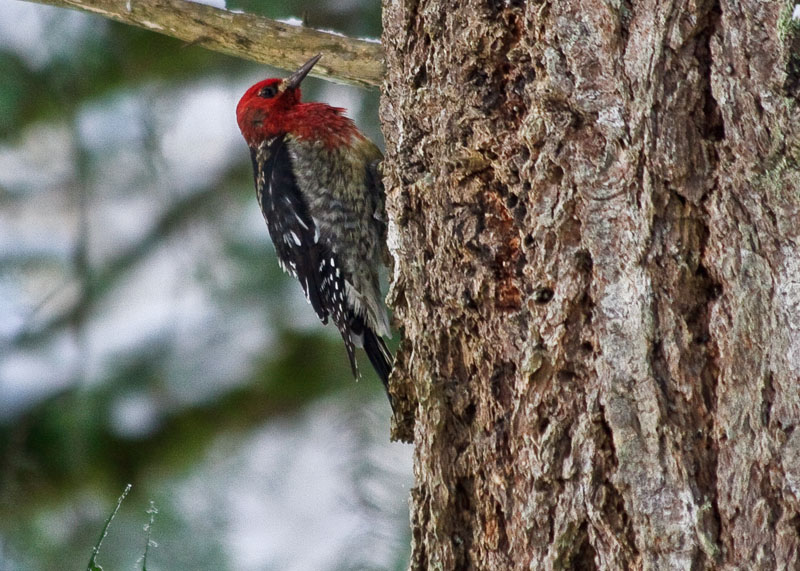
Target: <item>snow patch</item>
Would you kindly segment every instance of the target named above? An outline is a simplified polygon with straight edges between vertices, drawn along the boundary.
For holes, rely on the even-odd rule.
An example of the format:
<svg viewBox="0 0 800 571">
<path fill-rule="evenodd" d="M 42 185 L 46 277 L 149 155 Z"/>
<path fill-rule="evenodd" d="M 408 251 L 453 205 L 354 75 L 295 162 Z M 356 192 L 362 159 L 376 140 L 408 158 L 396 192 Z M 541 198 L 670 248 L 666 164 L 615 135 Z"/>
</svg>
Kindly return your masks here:
<svg viewBox="0 0 800 571">
<path fill-rule="evenodd" d="M 290 18 L 278 19 L 276 21 L 290 26 L 297 27 L 303 27 L 303 22 L 301 19 L 294 17 L 288 17 Z"/>
<path fill-rule="evenodd" d="M 226 4 L 225 0 L 189 0 L 195 3 L 202 4 L 221 9 L 226 9 Z"/>
<path fill-rule="evenodd" d="M 141 23 L 146 27 L 149 29 L 158 30 L 162 30 L 165 28 L 159 24 L 154 23 L 146 20 L 142 20 Z"/>
</svg>

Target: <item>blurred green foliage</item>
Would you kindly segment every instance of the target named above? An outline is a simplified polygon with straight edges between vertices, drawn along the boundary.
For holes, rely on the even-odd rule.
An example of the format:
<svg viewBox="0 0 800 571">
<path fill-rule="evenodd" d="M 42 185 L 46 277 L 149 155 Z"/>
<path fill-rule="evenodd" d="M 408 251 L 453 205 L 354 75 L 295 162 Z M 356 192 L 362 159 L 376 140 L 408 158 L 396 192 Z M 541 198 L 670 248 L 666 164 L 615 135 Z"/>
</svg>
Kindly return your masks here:
<svg viewBox="0 0 800 571">
<path fill-rule="evenodd" d="M 0 56 L 0 320 L 0 569 L 82 569 L 118 493 L 130 482 L 134 489 L 114 522 L 98 562 L 107 570 L 131 568 L 144 551 L 148 502 L 158 504 L 148 570 L 403 568 L 408 549 L 406 499 L 409 477 L 408 452 L 388 443 L 389 406 L 367 362 L 363 361 L 364 382 L 354 384 L 337 332 L 321 326 L 302 299 L 299 286 L 280 273 L 255 201 L 247 149 L 242 141 L 233 142 L 235 98 L 250 82 L 279 72 L 96 17 L 11 1 L 0 9 L 6 28 L 23 15 L 41 35 L 30 44 L 4 45 Z M 303 2 L 243 0 L 227 6 L 275 18 L 304 17 L 310 25 L 357 36 L 380 36 L 379 2 Z M 318 518 L 332 529 L 352 529 L 338 544 L 313 547 L 304 543 L 328 531 L 289 521 L 289 516 L 251 516 L 227 496 L 252 483 L 251 504 L 282 507 L 282 496 L 329 498 L 332 487 L 343 497 Z M 308 80 L 305 97 L 337 96 L 371 137 L 378 137 L 377 94 Z M 364 477 L 391 491 L 383 500 L 362 501 Z M 305 492 L 276 476 L 285 472 L 319 479 Z M 197 137 L 180 123 L 187 107 L 199 109 Z M 273 541 L 281 527 L 298 530 L 295 541 Z M 32 58 L 25 46 L 44 46 L 46 55 Z M 215 105 L 221 100 L 228 115 L 220 122 Z M 132 109 L 130 123 L 119 117 L 120 109 Z M 242 535 L 240 517 L 253 529 Z M 187 146 L 172 157 L 174 143 Z"/>
</svg>

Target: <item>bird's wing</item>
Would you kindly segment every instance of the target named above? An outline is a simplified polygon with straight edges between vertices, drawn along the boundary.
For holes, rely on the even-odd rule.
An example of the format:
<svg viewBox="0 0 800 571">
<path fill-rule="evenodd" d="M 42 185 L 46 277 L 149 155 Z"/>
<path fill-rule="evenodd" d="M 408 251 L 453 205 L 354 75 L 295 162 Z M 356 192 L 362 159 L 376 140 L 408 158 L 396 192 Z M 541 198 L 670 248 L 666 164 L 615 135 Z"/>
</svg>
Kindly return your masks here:
<svg viewBox="0 0 800 571">
<path fill-rule="evenodd" d="M 307 299 L 324 324 L 330 315 L 343 337 L 354 374 L 357 375 L 354 344 L 347 328 L 349 316 L 346 304 L 346 289 L 344 273 L 335 255 L 320 237 L 319 230 L 308 210 L 308 205 L 298 186 L 293 170 L 291 157 L 283 136 L 260 144 L 252 153 L 258 199 L 282 268 L 300 281 Z"/>
<path fill-rule="evenodd" d="M 326 249 L 319 239 L 319 234 L 303 197 L 298 188 L 291 166 L 291 160 L 283 136 L 260 144 L 252 153 L 258 199 L 263 214 L 281 266 L 288 273 L 300 281 L 306 297 L 321 320 L 326 323 L 329 312 L 320 295 L 324 269 L 321 265 L 327 261 Z"/>
</svg>

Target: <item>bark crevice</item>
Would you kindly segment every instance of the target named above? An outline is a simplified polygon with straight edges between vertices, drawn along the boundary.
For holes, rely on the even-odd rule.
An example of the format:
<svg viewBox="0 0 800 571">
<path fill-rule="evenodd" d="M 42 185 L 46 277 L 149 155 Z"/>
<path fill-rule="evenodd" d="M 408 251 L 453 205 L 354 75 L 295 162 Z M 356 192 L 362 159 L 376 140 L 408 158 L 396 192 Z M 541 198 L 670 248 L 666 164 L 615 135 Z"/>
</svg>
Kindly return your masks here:
<svg viewBox="0 0 800 571">
<path fill-rule="evenodd" d="M 432 568 L 528 569 L 532 568 L 701 569 L 783 562 L 788 567 L 798 563 L 797 501 L 786 482 L 800 481 L 800 403 L 796 389 L 800 366 L 800 343 L 791 332 L 799 328 L 800 280 L 798 225 L 797 175 L 799 119 L 784 96 L 794 39 L 783 8 L 749 0 L 743 5 L 722 0 L 693 4 L 491 3 L 426 0 L 410 11 L 401 3 L 385 3 L 385 39 L 389 77 L 381 113 L 387 137 L 387 209 L 401 218 L 397 280 L 404 290 L 398 314 L 414 352 L 398 372 L 419 398 L 416 414 L 416 467 L 426 497 L 412 509 L 429 509 L 472 538 L 466 551 L 428 525 L 416 536 Z M 443 490 L 467 479 L 472 517 L 467 517 Z M 428 51 L 402 51 L 424 33 Z M 783 531 L 769 536 L 763 522 Z"/>
</svg>

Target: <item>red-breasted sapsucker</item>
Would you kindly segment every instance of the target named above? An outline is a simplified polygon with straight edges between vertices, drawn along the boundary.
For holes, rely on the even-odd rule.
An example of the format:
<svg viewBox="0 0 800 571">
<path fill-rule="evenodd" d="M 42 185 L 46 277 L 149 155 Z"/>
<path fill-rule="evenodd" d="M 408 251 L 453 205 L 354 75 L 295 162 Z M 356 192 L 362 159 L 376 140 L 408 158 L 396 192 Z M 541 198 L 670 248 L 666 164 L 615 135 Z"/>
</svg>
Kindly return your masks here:
<svg viewBox="0 0 800 571">
<path fill-rule="evenodd" d="M 257 197 L 282 268 L 300 281 L 308 301 L 324 324 L 330 317 L 342 335 L 354 376 L 359 377 L 353 348 L 362 346 L 386 388 L 393 359 L 380 336 L 390 336 L 389 319 L 380 293 L 378 270 L 388 259 L 383 187 L 379 167 L 382 156 L 378 148 L 363 135 L 341 109 L 314 102 L 301 102 L 300 84 L 322 55 L 316 55 L 286 79 L 268 79 L 251 86 L 237 105 L 237 122 L 251 152 Z"/>
</svg>

